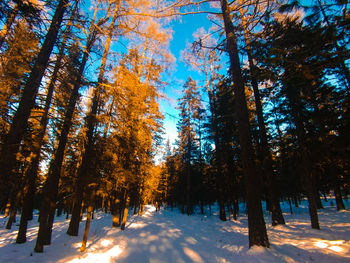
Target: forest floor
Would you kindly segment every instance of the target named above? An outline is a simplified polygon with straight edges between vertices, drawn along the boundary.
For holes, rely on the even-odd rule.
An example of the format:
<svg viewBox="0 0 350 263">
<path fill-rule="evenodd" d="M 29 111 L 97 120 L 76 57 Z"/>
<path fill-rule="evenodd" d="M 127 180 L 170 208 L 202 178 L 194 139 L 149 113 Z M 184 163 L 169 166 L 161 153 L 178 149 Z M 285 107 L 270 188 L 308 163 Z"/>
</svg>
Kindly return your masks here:
<svg viewBox="0 0 350 263">
<path fill-rule="evenodd" d="M 85 222 L 81 222 L 79 237 L 72 237 L 65 234 L 69 221 L 62 216 L 55 219 L 51 246 L 44 247 L 44 253 L 33 253 L 37 230 L 37 216 L 30 222 L 28 232 L 28 241 L 24 244 L 16 244 L 15 240 L 18 227 L 16 223 L 11 231 L 5 229 L 6 219 L 0 216 L 0 263 L 15 262 L 72 262 L 126 262 L 133 263 L 184 262 L 298 262 L 315 262 L 319 263 L 350 262 L 350 210 L 337 212 L 335 207 L 330 205 L 335 201 L 324 202 L 326 208 L 319 210 L 319 215 L 321 230 L 315 230 L 311 229 L 306 206 L 302 205 L 298 208 L 293 207 L 294 214 L 289 214 L 289 206 L 286 202 L 282 206 L 287 224 L 283 226 L 272 227 L 270 223 L 270 216 L 266 213 L 266 220 L 269 238 L 271 245 L 270 249 L 259 247 L 248 248 L 248 240 L 247 217 L 242 213 L 237 221 L 229 220 L 225 222 L 220 221 L 217 215 L 204 215 L 196 214 L 191 216 L 183 215 L 177 211 L 163 210 L 156 212 L 153 206 L 147 206 L 144 216 L 130 215 L 125 231 L 111 228 L 112 220 L 111 215 L 97 212 L 91 225 L 88 246 L 84 253 L 79 252 Z M 349 208 L 350 202 L 344 202 Z"/>
</svg>

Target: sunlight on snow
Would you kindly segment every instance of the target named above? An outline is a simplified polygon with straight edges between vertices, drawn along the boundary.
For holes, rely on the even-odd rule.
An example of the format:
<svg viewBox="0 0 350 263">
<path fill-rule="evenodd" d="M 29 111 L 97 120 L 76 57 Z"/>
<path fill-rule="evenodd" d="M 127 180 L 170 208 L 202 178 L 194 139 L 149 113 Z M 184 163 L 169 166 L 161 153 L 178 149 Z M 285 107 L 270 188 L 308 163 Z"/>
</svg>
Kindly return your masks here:
<svg viewBox="0 0 350 263">
<path fill-rule="evenodd" d="M 129 228 L 134 228 L 135 229 L 142 228 L 147 226 L 147 224 L 143 223 L 134 223 L 130 225 Z"/>
<path fill-rule="evenodd" d="M 111 245 L 112 243 L 112 241 L 108 239 L 105 239 L 100 242 L 101 246 L 105 247 Z"/>
<path fill-rule="evenodd" d="M 328 248 L 336 252 L 343 252 L 344 250 L 344 249 L 338 246 L 332 246 Z"/>
<path fill-rule="evenodd" d="M 194 262 L 205 262 L 202 259 L 199 254 L 189 248 L 187 248 L 187 247 L 183 249 L 185 254 Z"/>
<path fill-rule="evenodd" d="M 101 253 L 92 252 L 88 253 L 87 253 L 82 257 L 72 259 L 74 260 L 67 261 L 65 262 L 71 263 L 82 262 L 86 263 L 99 262 L 110 262 L 111 260 L 112 259 L 117 257 L 122 253 L 122 249 L 117 245 L 108 250 Z M 102 240 L 101 244 L 103 242 Z"/>
<path fill-rule="evenodd" d="M 335 241 L 319 240 L 321 241 L 314 242 L 314 245 L 320 248 L 326 248 L 332 250 L 336 252 L 347 252 L 347 249 L 345 249 L 339 246 L 335 246 L 338 245 L 342 245 L 346 242 L 343 240 L 333 240 Z"/>
<path fill-rule="evenodd" d="M 324 242 L 326 241 L 319 241 L 315 243 L 314 244 L 314 245 L 320 248 L 326 248 L 329 246 Z"/>
</svg>

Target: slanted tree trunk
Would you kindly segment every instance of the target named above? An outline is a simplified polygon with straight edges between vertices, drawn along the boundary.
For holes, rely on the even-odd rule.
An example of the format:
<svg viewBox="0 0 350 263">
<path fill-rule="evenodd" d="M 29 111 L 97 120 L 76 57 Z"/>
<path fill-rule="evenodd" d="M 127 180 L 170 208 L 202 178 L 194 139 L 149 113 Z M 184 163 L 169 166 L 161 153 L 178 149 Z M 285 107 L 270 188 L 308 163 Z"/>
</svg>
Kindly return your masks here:
<svg viewBox="0 0 350 263">
<path fill-rule="evenodd" d="M 11 189 L 13 187 L 11 178 L 11 174 L 15 168 L 16 164 L 16 156 L 20 146 L 20 144 L 27 129 L 30 113 L 35 103 L 35 99 L 43 76 L 47 66 L 51 52 L 56 41 L 63 17 L 67 4 L 67 0 L 60 0 L 58 4 L 49 29 L 47 33 L 43 44 L 27 81 L 24 86 L 22 95 L 16 112 L 13 118 L 8 134 L 5 136 L 1 153 L 0 160 L 0 186 L 1 186 L 0 191 L 2 200 L 6 200 Z"/>
<path fill-rule="evenodd" d="M 43 143 L 47 125 L 48 121 L 48 114 L 50 109 L 55 85 L 60 68 L 64 53 L 65 47 L 68 37 L 72 23 L 73 18 L 75 14 L 78 0 L 76 0 L 75 5 L 66 29 L 65 35 L 63 39 L 51 77 L 48 87 L 46 96 L 44 112 L 41 118 L 40 122 L 39 131 L 35 142 L 33 147 L 32 152 L 33 157 L 30 164 L 25 176 L 26 184 L 24 188 L 23 206 L 21 216 L 19 229 L 18 234 L 16 239 L 16 243 L 22 243 L 26 242 L 27 222 L 28 220 L 32 220 L 33 216 L 33 209 L 35 193 L 35 182 L 37 177 L 37 173 L 39 168 L 41 149 Z"/>
<path fill-rule="evenodd" d="M 227 43 L 227 50 L 230 60 L 230 71 L 234 84 L 236 114 L 238 121 L 239 137 L 241 149 L 241 157 L 244 171 L 246 192 L 248 216 L 249 240 L 249 247 L 256 245 L 259 246 L 269 247 L 269 243 L 260 198 L 260 191 L 261 179 L 255 166 L 255 159 L 254 152 L 251 140 L 248 110 L 244 90 L 244 86 L 239 59 L 235 33 L 227 0 L 220 0 L 226 35 Z"/>
<path fill-rule="evenodd" d="M 96 29 L 90 31 L 86 49 L 84 53 L 83 58 L 76 76 L 72 92 L 71 93 L 66 111 L 57 149 L 56 149 L 54 157 L 51 161 L 47 180 L 46 180 L 43 192 L 43 198 L 40 210 L 40 220 L 38 236 L 35 248 L 35 252 L 43 252 L 43 246 L 45 243 L 45 237 L 47 237 L 47 233 L 52 229 L 48 229 L 50 225 L 49 215 L 53 208 L 55 208 L 58 190 L 58 186 L 64 155 L 64 151 L 67 143 L 69 130 L 72 124 L 72 120 L 76 103 L 79 97 L 79 91 L 81 84 L 84 69 L 88 59 L 89 53 L 96 38 Z"/>
</svg>

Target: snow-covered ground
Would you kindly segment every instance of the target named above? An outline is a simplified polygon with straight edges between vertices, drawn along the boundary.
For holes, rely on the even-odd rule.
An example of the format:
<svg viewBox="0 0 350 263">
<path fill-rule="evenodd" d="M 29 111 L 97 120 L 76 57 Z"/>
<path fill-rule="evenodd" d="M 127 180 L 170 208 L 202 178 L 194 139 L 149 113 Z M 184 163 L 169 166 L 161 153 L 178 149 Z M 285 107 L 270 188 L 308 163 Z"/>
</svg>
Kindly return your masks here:
<svg viewBox="0 0 350 263">
<path fill-rule="evenodd" d="M 335 207 L 328 206 L 325 202 L 326 208 L 319 211 L 321 230 L 311 230 L 306 207 L 294 208 L 294 215 L 288 214 L 289 207 L 286 203 L 283 208 L 287 226 L 270 227 L 270 217 L 266 214 L 266 220 L 271 248 L 254 247 L 248 250 L 247 223 L 247 217 L 241 214 L 238 221 L 221 222 L 217 216 L 199 215 L 185 216 L 176 211 L 164 210 L 156 213 L 153 206 L 147 206 L 145 216 L 130 216 L 125 231 L 111 228 L 112 220 L 111 215 L 100 213 L 95 214 L 95 219 L 92 221 L 87 249 L 83 254 L 79 252 L 80 244 L 85 223 L 81 223 L 79 237 L 70 237 L 65 234 L 69 222 L 63 216 L 55 220 L 52 242 L 51 246 L 45 246 L 44 253 L 38 254 L 33 252 L 38 224 L 36 218 L 29 223 L 28 242 L 24 244 L 15 244 L 18 226 L 14 226 L 12 230 L 5 230 L 6 219 L 0 218 L 0 263 L 15 262 L 69 262 L 73 263 L 82 262 L 121 262 L 140 263 L 149 262 L 153 263 L 162 262 L 313 262 L 321 263 L 350 262 L 350 211 L 337 212 Z"/>
</svg>

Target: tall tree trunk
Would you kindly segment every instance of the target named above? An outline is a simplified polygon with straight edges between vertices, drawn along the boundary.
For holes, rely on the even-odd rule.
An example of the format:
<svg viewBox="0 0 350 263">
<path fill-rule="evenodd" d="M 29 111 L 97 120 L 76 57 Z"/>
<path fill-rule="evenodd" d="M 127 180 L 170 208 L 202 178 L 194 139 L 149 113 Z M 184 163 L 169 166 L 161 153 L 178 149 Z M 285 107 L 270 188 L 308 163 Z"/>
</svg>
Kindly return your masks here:
<svg viewBox="0 0 350 263">
<path fill-rule="evenodd" d="M 256 245 L 259 246 L 269 247 L 269 243 L 260 198 L 260 191 L 261 179 L 255 166 L 255 162 L 256 160 L 251 140 L 248 111 L 244 89 L 244 84 L 240 65 L 235 33 L 227 0 L 220 0 L 226 35 L 227 43 L 227 49 L 230 60 L 230 71 L 234 84 L 236 114 L 238 121 L 239 137 L 241 149 L 241 156 L 244 171 L 246 192 L 248 216 L 249 240 L 249 247 Z"/>
<path fill-rule="evenodd" d="M 82 154 L 82 162 L 79 168 L 77 182 L 75 188 L 75 196 L 73 204 L 73 210 L 72 215 L 67 233 L 69 235 L 75 236 L 78 235 L 79 227 L 79 223 L 78 212 L 81 208 L 82 197 L 85 187 L 87 183 L 87 176 L 89 168 L 89 164 L 91 160 L 91 156 L 93 148 L 93 139 L 94 131 L 96 124 L 96 118 L 98 107 L 100 103 L 100 100 L 105 69 L 111 41 L 111 39 L 115 21 L 117 17 L 118 6 L 116 6 L 114 12 L 112 21 L 109 27 L 108 34 L 103 55 L 96 89 L 94 90 L 94 94 L 92 99 L 91 108 L 86 118 L 85 126 L 87 130 L 86 131 L 86 139 L 83 147 L 84 151 Z M 99 23 L 101 23 L 101 19 Z"/>
<path fill-rule="evenodd" d="M 260 148 L 263 160 L 262 161 L 263 171 L 265 175 L 267 182 L 270 205 L 269 208 L 271 209 L 272 223 L 273 226 L 281 224 L 285 224 L 285 222 L 280 205 L 279 194 L 277 193 L 277 189 L 275 177 L 273 170 L 273 163 L 271 153 L 269 149 L 266 130 L 265 123 L 263 115 L 263 111 L 260 94 L 256 77 L 256 71 L 255 67 L 251 53 L 250 46 L 246 30 L 245 19 L 243 19 L 242 13 L 242 21 L 245 33 L 246 46 L 249 65 L 250 70 L 251 74 L 251 82 L 253 89 L 254 93 L 254 97 L 259 128 Z"/>
<path fill-rule="evenodd" d="M 0 158 L 0 167 L 3 167 L 0 171 L 0 186 L 1 184 L 0 192 L 2 193 L 1 198 L 6 200 L 8 194 L 13 186 L 12 184 L 11 175 L 16 165 L 16 156 L 20 146 L 20 144 L 26 131 L 31 110 L 34 107 L 35 101 L 40 84 L 48 63 L 51 52 L 56 41 L 68 0 L 60 0 L 57 7 L 54 15 L 52 19 L 50 27 L 47 33 L 43 44 L 31 72 L 24 86 L 20 102 L 11 124 L 10 129 L 4 140 Z"/>
<path fill-rule="evenodd" d="M 63 40 L 60 47 L 59 53 L 58 53 L 54 69 L 48 86 L 46 99 L 45 104 L 44 112 L 41 118 L 40 123 L 39 130 L 38 134 L 33 146 L 32 153 L 33 157 L 30 164 L 25 176 L 26 184 L 24 188 L 23 206 L 21 216 L 19 229 L 16 241 L 16 243 L 22 243 L 26 242 L 27 220 L 31 220 L 33 217 L 33 209 L 35 193 L 35 183 L 39 167 L 41 150 L 42 145 L 44 141 L 44 138 L 48 121 L 48 115 L 50 108 L 56 81 L 57 79 L 58 73 L 61 67 L 61 63 L 64 55 L 65 46 L 67 41 L 74 16 L 75 15 L 79 0 L 75 0 L 75 5 L 66 28 Z"/>
<path fill-rule="evenodd" d="M 254 94 L 254 99 L 255 103 L 258 122 L 260 143 L 260 151 L 263 159 L 262 162 L 263 169 L 267 182 L 270 205 L 272 220 L 272 225 L 285 224 L 285 222 L 280 206 L 279 193 L 278 195 L 277 190 L 275 176 L 273 170 L 273 163 L 271 153 L 268 144 L 266 128 L 263 113 L 263 108 L 261 102 L 261 98 L 259 90 L 258 83 L 256 76 L 256 68 L 253 61 L 253 57 L 252 57 L 246 24 L 247 22 L 244 14 L 243 13 L 243 9 L 240 9 L 242 24 L 244 30 L 244 34 L 246 45 L 246 50 L 248 58 L 249 67 L 251 75 L 251 84 L 253 88 Z"/>
</svg>

